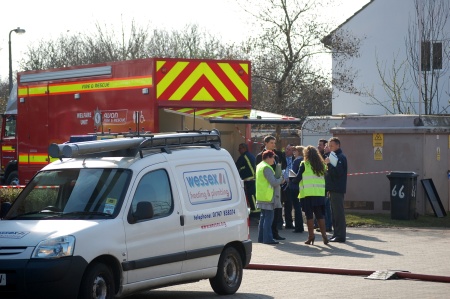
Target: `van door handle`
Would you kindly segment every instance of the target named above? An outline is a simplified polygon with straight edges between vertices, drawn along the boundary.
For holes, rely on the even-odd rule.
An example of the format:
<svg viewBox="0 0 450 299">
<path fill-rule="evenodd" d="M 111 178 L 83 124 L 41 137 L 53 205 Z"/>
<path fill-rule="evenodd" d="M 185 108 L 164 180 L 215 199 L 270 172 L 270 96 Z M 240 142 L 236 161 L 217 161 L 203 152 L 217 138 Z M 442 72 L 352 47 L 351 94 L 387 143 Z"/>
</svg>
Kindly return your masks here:
<svg viewBox="0 0 450 299">
<path fill-rule="evenodd" d="M 184 219 L 184 215 L 180 215 L 180 225 L 183 226 L 184 226 L 184 221 L 185 223 Z"/>
</svg>

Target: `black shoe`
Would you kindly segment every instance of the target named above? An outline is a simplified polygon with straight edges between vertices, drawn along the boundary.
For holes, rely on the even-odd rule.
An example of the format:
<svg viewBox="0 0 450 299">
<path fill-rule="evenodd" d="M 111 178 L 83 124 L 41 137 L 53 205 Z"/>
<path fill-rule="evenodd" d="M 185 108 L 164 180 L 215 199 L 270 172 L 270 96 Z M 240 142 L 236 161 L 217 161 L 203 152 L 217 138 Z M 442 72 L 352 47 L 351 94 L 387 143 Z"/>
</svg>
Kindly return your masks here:
<svg viewBox="0 0 450 299">
<path fill-rule="evenodd" d="M 285 240 L 286 238 L 279 236 L 274 237 L 275 240 Z"/>
<path fill-rule="evenodd" d="M 332 228 L 328 228 L 330 229 L 326 229 L 326 232 L 333 232 Z"/>
<path fill-rule="evenodd" d="M 270 245 L 275 245 L 280 243 L 276 241 L 271 241 L 273 242 L 264 243 Z"/>
<path fill-rule="evenodd" d="M 302 233 L 305 231 L 303 230 L 295 230 L 295 229 L 291 232 L 296 233 Z"/>
<path fill-rule="evenodd" d="M 294 226 L 292 225 L 287 225 L 286 224 L 285 229 L 294 229 Z"/>
<path fill-rule="evenodd" d="M 345 243 L 345 239 L 340 238 L 336 237 L 329 239 L 330 242 L 334 242 Z"/>
</svg>

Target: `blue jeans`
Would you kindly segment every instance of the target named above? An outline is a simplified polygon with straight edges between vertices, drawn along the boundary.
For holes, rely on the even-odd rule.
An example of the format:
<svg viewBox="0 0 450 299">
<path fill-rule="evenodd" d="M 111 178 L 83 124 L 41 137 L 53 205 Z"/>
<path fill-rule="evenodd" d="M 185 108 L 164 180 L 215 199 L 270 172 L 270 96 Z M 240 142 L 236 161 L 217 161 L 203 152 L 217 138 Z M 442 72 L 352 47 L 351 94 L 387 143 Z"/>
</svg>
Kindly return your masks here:
<svg viewBox="0 0 450 299">
<path fill-rule="evenodd" d="M 258 242 L 261 243 L 269 243 L 274 241 L 272 231 L 272 225 L 274 217 L 274 210 L 269 210 L 261 209 L 260 219 L 259 223 L 258 232 Z"/>
</svg>

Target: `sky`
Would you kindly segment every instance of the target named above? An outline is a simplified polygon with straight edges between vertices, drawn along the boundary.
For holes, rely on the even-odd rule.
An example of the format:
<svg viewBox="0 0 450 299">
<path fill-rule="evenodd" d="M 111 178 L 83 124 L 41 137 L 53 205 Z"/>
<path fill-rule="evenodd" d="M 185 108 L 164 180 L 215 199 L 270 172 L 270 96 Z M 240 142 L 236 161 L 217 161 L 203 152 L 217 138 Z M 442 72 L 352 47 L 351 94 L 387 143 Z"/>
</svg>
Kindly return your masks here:
<svg viewBox="0 0 450 299">
<path fill-rule="evenodd" d="M 38 41 L 56 38 L 62 34 L 71 33 L 90 33 L 96 22 L 102 25 L 115 26 L 122 24 L 129 24 L 133 20 L 143 27 L 149 25 L 159 29 L 176 30 L 182 30 L 187 24 L 196 24 L 207 31 L 219 37 L 225 42 L 240 42 L 250 35 L 254 28 L 248 23 L 249 15 L 241 9 L 238 2 L 243 0 L 131 0 L 126 1 L 108 0 L 79 0 L 70 2 L 51 0 L 21 0 L 19 6 L 16 1 L 9 0 L 1 2 L 0 27 L 0 76 L 3 80 L 8 77 L 8 66 L 9 56 L 8 43 L 10 30 L 20 27 L 27 31 L 23 34 L 11 33 L 13 72 L 20 71 L 18 62 L 29 46 Z M 330 0 L 334 7 L 324 11 L 323 15 L 338 25 L 343 22 L 366 4 L 370 0 Z"/>
</svg>

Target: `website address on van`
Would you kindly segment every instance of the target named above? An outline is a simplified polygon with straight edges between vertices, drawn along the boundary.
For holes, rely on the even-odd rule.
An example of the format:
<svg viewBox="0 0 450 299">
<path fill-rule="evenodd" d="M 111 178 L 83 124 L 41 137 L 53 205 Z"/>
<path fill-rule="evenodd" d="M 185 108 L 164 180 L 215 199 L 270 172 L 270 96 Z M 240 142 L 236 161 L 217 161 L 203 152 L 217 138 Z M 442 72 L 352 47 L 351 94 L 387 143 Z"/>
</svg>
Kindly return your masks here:
<svg viewBox="0 0 450 299">
<path fill-rule="evenodd" d="M 206 225 L 201 225 L 201 229 L 206 229 L 218 227 L 225 227 L 227 226 L 226 222 L 221 222 L 217 223 L 214 223 Z"/>
</svg>

